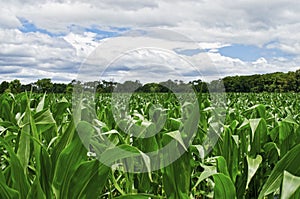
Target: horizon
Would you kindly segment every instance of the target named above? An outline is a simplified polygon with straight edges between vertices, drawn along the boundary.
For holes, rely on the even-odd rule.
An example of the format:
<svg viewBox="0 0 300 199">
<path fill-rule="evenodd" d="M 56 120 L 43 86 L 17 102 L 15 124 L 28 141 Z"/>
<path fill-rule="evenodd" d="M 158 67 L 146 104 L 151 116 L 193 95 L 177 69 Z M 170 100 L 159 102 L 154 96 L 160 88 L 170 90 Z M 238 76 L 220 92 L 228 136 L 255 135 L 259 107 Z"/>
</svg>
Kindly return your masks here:
<svg viewBox="0 0 300 199">
<path fill-rule="evenodd" d="M 184 81 L 180 79 L 168 79 L 164 81 L 154 82 L 156 81 L 150 82 L 141 82 L 138 80 L 126 80 L 122 82 L 119 82 L 115 81 L 112 79 L 109 80 L 105 79 L 94 80 L 85 82 L 84 83 L 96 82 L 103 83 L 104 81 L 109 82 L 111 82 L 119 84 L 123 84 L 127 81 L 133 82 L 137 82 L 137 81 L 143 85 L 155 83 L 158 84 L 166 82 L 170 80 L 174 83 L 177 83 L 182 82 L 186 84 L 188 84 L 188 83 L 200 80 L 204 83 L 208 83 L 209 84 L 213 81 L 217 81 L 221 79 L 216 79 L 209 81 L 204 81 L 200 78 L 201 79 L 194 79 L 186 81 Z M 50 79 L 51 83 L 54 84 L 70 84 L 74 81 L 80 81 L 75 79 L 74 79 L 68 82 L 65 82 L 53 81 L 53 79 L 49 78 L 45 77 L 47 78 L 38 79 L 35 81 L 27 83 L 23 83 L 22 81 L 18 79 L 14 79 L 10 81 L 5 81 L 7 80 L 1 81 L 0 80 L 0 85 L 2 82 L 6 82 L 8 83 L 15 80 L 19 80 L 22 85 L 27 85 L 36 83 L 39 80 L 46 79 Z M 260 74 L 241 75 L 234 75 L 222 77 L 221 81 L 222 80 L 225 78 L 232 77 L 230 78 L 237 77 L 249 77 L 259 75 L 267 75 L 271 74 L 280 73 L 287 74 L 291 72 L 293 73 L 297 72 L 295 71 L 282 72 L 278 71 L 276 72 Z M 299 68 L 297 71 L 300 70 Z"/>
</svg>

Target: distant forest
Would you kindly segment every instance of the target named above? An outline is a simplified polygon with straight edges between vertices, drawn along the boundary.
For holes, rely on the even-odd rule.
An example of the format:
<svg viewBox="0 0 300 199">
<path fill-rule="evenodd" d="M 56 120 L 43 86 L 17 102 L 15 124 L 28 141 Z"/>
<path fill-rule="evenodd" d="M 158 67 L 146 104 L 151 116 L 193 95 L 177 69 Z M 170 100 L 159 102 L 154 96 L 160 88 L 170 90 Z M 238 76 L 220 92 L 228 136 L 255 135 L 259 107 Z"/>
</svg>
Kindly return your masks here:
<svg viewBox="0 0 300 199">
<path fill-rule="evenodd" d="M 187 85 L 191 85 L 195 91 L 200 92 L 217 91 L 222 82 L 227 92 L 300 92 L 300 69 L 296 71 L 286 73 L 280 72 L 258 75 L 260 74 L 245 76 L 230 76 L 217 80 L 215 80 L 209 83 L 198 80 L 191 81 L 186 83 L 180 80 L 169 80 L 165 82 L 158 83 L 148 83 L 143 85 L 138 81 L 127 81 L 121 84 L 113 81 L 99 81 L 83 83 L 74 80 L 67 84 L 61 83 L 53 83 L 50 78 L 41 79 L 36 82 L 28 84 L 21 84 L 20 80 L 16 79 L 10 82 L 4 81 L 0 84 L 0 93 L 9 92 L 14 93 L 18 93 L 26 91 L 30 91 L 43 93 L 45 92 L 50 93 L 72 93 L 73 87 L 77 84 L 82 84 L 87 87 L 97 85 L 96 91 L 100 93 L 110 93 L 116 88 L 123 91 L 132 90 L 132 88 L 136 88 L 136 92 L 169 92 L 169 88 L 173 88 L 179 92 L 184 92 Z"/>
</svg>

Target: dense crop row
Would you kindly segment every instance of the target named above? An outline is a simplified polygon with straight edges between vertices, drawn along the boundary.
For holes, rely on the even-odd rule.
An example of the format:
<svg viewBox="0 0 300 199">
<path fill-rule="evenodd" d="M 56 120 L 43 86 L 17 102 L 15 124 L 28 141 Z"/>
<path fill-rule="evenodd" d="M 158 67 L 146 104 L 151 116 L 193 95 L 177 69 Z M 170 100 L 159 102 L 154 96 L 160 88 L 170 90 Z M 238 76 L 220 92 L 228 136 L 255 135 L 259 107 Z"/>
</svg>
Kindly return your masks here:
<svg viewBox="0 0 300 199">
<path fill-rule="evenodd" d="M 227 105 L 226 114 L 222 112 L 218 113 L 225 117 L 223 122 L 219 124 L 222 131 L 215 146 L 210 150 L 203 143 L 211 123 L 216 115 L 208 94 L 198 95 L 199 105 L 187 105 L 189 115 L 184 115 L 182 109 L 175 96 L 168 94 L 137 94 L 131 98 L 128 112 L 134 124 L 142 129 L 152 128 L 161 130 L 158 134 L 147 138 L 133 137 L 125 132 L 121 125 L 133 133 L 137 131 L 128 128 L 128 121 L 115 121 L 112 112 L 115 107 L 111 106 L 110 94 L 100 94 L 95 102 L 96 116 L 92 125 L 86 122 L 81 122 L 78 127 L 85 130 L 87 136 L 93 137 L 88 151 L 84 146 L 78 135 L 72 115 L 71 96 L 53 95 L 44 95 L 25 93 L 16 95 L 6 94 L 0 95 L 0 198 L 159 198 L 280 198 L 300 198 L 300 113 L 300 95 L 293 93 L 280 94 L 272 93 L 227 94 Z M 183 155 L 169 166 L 151 172 L 152 163 L 146 160 L 139 166 L 145 166 L 149 173 L 132 173 L 124 172 L 127 162 L 114 162 L 125 156 L 100 143 L 104 139 L 101 135 L 105 135 L 109 141 L 131 153 L 142 154 L 160 149 L 174 139 L 179 149 L 183 149 Z M 197 133 L 190 146 L 186 147 L 184 134 L 178 135 L 184 117 L 193 117 L 195 107 L 199 108 L 200 116 L 196 129 Z M 114 164 L 111 168 L 97 160 L 96 154 L 102 154 L 102 159 Z M 83 105 L 81 116 L 83 120 L 89 107 Z M 170 158 L 175 151 L 171 151 L 163 158 Z M 186 132 L 193 123 L 187 123 Z M 204 158 L 205 151 L 210 151 Z"/>
</svg>

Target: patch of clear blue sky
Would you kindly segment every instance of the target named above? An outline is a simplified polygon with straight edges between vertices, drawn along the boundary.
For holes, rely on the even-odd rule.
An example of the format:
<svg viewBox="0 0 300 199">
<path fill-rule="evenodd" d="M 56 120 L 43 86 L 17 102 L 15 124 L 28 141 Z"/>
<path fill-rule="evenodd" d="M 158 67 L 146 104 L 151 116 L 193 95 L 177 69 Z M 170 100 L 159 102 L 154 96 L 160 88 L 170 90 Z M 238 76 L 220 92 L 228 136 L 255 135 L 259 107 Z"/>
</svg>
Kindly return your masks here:
<svg viewBox="0 0 300 199">
<path fill-rule="evenodd" d="M 243 61 L 247 62 L 251 62 L 255 61 L 260 58 L 263 57 L 266 59 L 272 59 L 277 57 L 283 57 L 289 59 L 293 58 L 295 55 L 285 52 L 279 49 L 273 48 L 267 48 L 268 45 L 272 44 L 276 44 L 276 41 L 274 41 L 266 44 L 262 47 L 258 47 L 253 45 L 233 44 L 230 46 L 223 47 L 219 49 L 218 50 L 219 53 L 224 56 L 233 58 L 237 58 Z M 211 49 L 183 49 L 177 48 L 173 50 L 177 53 L 188 56 L 192 56 L 202 52 L 207 52 Z"/>
<path fill-rule="evenodd" d="M 223 47 L 219 49 L 218 49 L 220 54 L 224 56 L 241 59 L 240 60 L 249 62 L 256 61 L 258 58 L 263 57 L 266 59 L 271 59 L 275 57 L 279 57 L 290 58 L 294 57 L 294 55 L 275 48 L 267 48 L 268 44 L 276 43 L 276 41 L 274 41 L 266 44 L 262 47 L 258 47 L 253 45 L 233 44 L 230 46 Z"/>
<path fill-rule="evenodd" d="M 89 28 L 84 28 L 84 30 L 88 32 L 92 32 L 97 34 L 96 39 L 101 39 L 106 38 L 115 37 L 119 35 L 120 35 L 121 32 L 127 31 L 130 29 L 128 28 L 119 28 L 113 27 L 115 28 L 109 28 L 113 31 L 108 31 L 102 30 L 96 27 L 93 27 Z"/>
<path fill-rule="evenodd" d="M 19 30 L 25 33 L 32 32 L 39 32 L 45 34 L 46 34 L 52 37 L 58 36 L 62 36 L 64 34 L 60 33 L 54 33 L 50 32 L 45 29 L 39 28 L 35 26 L 36 25 L 32 23 L 28 20 L 24 18 L 20 18 L 20 17 L 18 18 L 22 25 L 23 26 L 19 28 Z"/>
<path fill-rule="evenodd" d="M 121 33 L 130 30 L 130 28 L 122 27 L 109 27 L 109 30 L 101 30 L 99 27 L 95 26 L 87 27 L 83 27 L 73 24 L 71 24 L 68 28 L 70 32 L 80 33 L 87 32 L 91 32 L 96 33 L 96 35 L 95 39 L 99 39 L 98 40 L 106 38 L 118 36 Z M 53 33 L 45 29 L 39 28 L 33 23 L 28 20 L 20 17 L 18 18 L 22 25 L 23 26 L 18 29 L 21 31 L 25 33 L 32 32 L 38 32 L 49 35 L 49 36 L 54 37 L 59 36 L 63 36 L 67 33 Z"/>
</svg>

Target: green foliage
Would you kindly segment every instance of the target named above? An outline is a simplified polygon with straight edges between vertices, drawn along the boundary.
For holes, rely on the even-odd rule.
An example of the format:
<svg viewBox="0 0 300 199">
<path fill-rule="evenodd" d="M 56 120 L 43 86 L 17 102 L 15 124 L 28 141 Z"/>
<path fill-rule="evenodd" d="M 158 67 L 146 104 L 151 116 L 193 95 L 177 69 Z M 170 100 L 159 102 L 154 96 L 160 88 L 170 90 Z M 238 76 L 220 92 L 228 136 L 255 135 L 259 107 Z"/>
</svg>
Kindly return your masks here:
<svg viewBox="0 0 300 199">
<path fill-rule="evenodd" d="M 9 87 L 9 82 L 5 81 L 3 81 L 0 85 L 0 93 L 4 93 Z"/>
<path fill-rule="evenodd" d="M 38 90 L 44 93 L 47 92 L 51 92 L 53 87 L 53 85 L 51 81 L 51 79 L 47 78 L 43 78 L 45 79 L 41 79 L 36 82 L 36 84 L 38 88 Z"/>
<path fill-rule="evenodd" d="M 9 84 L 9 88 L 8 88 L 11 93 L 19 93 L 21 90 L 21 85 L 20 80 L 14 79 L 16 80 L 11 81 Z"/>
<path fill-rule="evenodd" d="M 300 91 L 299 76 L 300 70 L 296 70 L 298 71 L 285 73 L 279 72 L 273 73 L 260 75 L 242 76 L 237 76 L 227 77 L 223 78 L 224 85 L 227 92 L 287 92 L 291 91 L 298 92 Z"/>
<path fill-rule="evenodd" d="M 93 139 L 88 150 L 83 145 L 72 117 L 71 95 L 42 94 L 29 92 L 17 94 L 5 93 L 0 96 L 0 198 L 147 198 L 285 198 L 299 198 L 300 190 L 300 171 L 299 167 L 300 145 L 300 96 L 296 93 L 271 93 L 249 94 L 227 93 L 227 109 L 225 121 L 221 125 L 222 132 L 218 141 L 210 153 L 204 157 L 205 147 L 202 142 L 213 116 L 213 108 L 208 94 L 203 93 L 198 96 L 201 115 L 197 124 L 191 122 L 183 129 L 188 132 L 196 125 L 197 133 L 190 146 L 186 145 L 185 134 L 179 131 L 182 125 L 182 111 L 176 97 L 168 93 L 134 94 L 130 100 L 129 113 L 135 126 L 128 129 L 133 132 L 131 128 L 143 129 L 147 133 L 154 129 L 160 129 L 157 134 L 147 138 L 129 136 L 121 127 L 128 126 L 127 120 L 117 123 L 113 118 L 110 94 L 100 94 L 96 96 L 96 116 L 93 125 L 83 122 L 79 124 L 78 129 L 85 129 Z M 147 155 L 148 152 L 156 151 L 171 141 L 175 141 L 179 149 L 184 151 L 183 155 L 167 167 L 151 171 L 152 162 Z M 140 165 L 146 166 L 146 173 L 128 173 L 123 170 L 128 166 L 121 159 L 132 158 L 142 154 L 143 160 Z M 98 141 L 102 134 L 126 153 L 122 154 L 115 148 L 110 148 Z M 172 150 L 163 157 L 166 159 L 179 152 Z M 196 117 L 193 110 L 185 117 Z M 101 157 L 94 157 L 94 152 L 101 153 Z M 112 168 L 102 163 L 110 163 Z M 83 111 L 88 108 L 83 106 Z"/>
<path fill-rule="evenodd" d="M 279 72 L 259 75 L 259 74 L 247 76 L 230 76 L 210 82 L 205 82 L 200 79 L 191 81 L 186 83 L 181 80 L 168 80 L 164 82 L 141 84 L 138 80 L 134 81 L 126 81 L 123 83 L 119 83 L 111 81 L 93 81 L 84 83 L 85 86 L 92 87 L 98 93 L 112 93 L 115 88 L 119 92 L 126 93 L 136 90 L 136 92 L 149 93 L 167 93 L 176 90 L 176 92 L 185 92 L 188 85 L 191 86 L 197 93 L 218 92 L 222 91 L 224 87 L 227 92 L 253 92 L 257 93 L 264 92 L 300 92 L 300 70 L 296 70 L 298 71 L 285 73 Z M 61 83 L 52 83 L 50 78 L 43 78 L 45 79 L 40 79 L 36 82 L 30 84 L 22 85 L 19 80 L 14 80 L 10 82 L 3 81 L 0 85 L 0 93 L 8 92 L 17 93 L 27 91 L 41 92 L 43 93 L 47 92 L 58 93 L 64 93 L 71 94 L 74 86 L 82 84 L 81 82 L 74 80 L 67 84 Z"/>
</svg>

